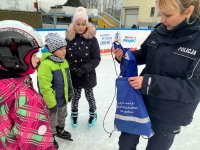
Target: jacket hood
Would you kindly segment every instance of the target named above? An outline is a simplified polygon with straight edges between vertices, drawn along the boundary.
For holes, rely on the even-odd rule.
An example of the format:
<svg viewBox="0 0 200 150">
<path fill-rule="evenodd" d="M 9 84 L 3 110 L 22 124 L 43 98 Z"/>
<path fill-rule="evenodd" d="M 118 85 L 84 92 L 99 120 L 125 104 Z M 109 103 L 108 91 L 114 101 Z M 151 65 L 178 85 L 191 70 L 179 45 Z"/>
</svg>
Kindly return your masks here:
<svg viewBox="0 0 200 150">
<path fill-rule="evenodd" d="M 155 31 L 162 35 L 164 35 L 171 38 L 174 37 L 181 37 L 193 34 L 194 33 L 195 33 L 200 30 L 200 20 L 198 20 L 193 24 L 191 25 L 187 24 L 186 20 L 185 20 L 182 22 L 173 29 L 171 30 L 167 30 L 167 27 L 163 24 L 159 23 L 161 24 L 159 24 L 155 27 Z"/>
<path fill-rule="evenodd" d="M 94 25 L 90 23 L 88 23 L 87 26 L 86 31 L 81 35 L 86 39 L 92 39 L 96 34 L 96 29 Z M 67 40 L 71 41 L 75 38 L 76 34 L 77 34 L 75 30 L 74 25 L 75 24 L 71 23 L 68 28 L 67 30 L 66 37 Z"/>
<path fill-rule="evenodd" d="M 48 58 L 49 56 L 54 55 L 52 53 L 48 52 L 44 52 L 43 54 L 42 52 L 41 62 Z"/>
</svg>

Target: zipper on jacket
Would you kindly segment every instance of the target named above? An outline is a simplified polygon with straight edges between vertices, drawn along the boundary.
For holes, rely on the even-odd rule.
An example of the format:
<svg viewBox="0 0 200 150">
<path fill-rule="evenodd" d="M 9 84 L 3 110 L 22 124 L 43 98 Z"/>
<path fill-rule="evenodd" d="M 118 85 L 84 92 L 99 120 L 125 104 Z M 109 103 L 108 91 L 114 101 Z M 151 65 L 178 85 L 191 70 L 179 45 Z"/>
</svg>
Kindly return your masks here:
<svg viewBox="0 0 200 150">
<path fill-rule="evenodd" d="M 147 96 L 149 93 L 149 89 L 151 82 L 151 78 L 150 76 L 148 80 L 147 91 Z"/>
</svg>

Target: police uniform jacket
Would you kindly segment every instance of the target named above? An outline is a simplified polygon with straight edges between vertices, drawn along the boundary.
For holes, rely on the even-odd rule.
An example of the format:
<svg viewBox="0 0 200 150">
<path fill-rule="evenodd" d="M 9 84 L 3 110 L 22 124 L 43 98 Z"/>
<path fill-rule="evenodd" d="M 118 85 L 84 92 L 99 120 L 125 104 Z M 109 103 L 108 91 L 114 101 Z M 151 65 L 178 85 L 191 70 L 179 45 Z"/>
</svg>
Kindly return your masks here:
<svg viewBox="0 0 200 150">
<path fill-rule="evenodd" d="M 188 125 L 192 120 L 194 112 L 199 102 L 200 98 L 200 21 L 196 21 L 196 23 L 192 25 L 189 25 L 184 21 L 172 30 L 167 30 L 165 25 L 159 24 L 152 32 L 144 42 L 141 46 L 140 50 L 134 52 L 136 59 L 138 64 L 146 64 L 146 66 L 142 73 L 143 77 L 143 82 L 142 86 L 141 91 L 144 96 L 146 106 L 150 117 L 154 121 L 161 122 L 164 124 L 182 126 Z"/>
</svg>

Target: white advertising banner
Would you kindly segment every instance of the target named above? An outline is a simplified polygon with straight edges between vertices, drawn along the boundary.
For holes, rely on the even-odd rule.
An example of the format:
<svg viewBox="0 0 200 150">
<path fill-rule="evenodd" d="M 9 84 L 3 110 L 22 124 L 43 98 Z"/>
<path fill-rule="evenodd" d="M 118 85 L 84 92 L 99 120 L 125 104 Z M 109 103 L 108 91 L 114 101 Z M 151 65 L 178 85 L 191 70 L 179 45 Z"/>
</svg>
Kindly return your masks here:
<svg viewBox="0 0 200 150">
<path fill-rule="evenodd" d="M 97 30 L 96 37 L 99 43 L 100 49 L 102 54 L 105 53 L 110 53 L 111 47 L 112 47 L 112 43 L 115 41 L 116 37 L 120 40 L 121 43 L 124 48 L 131 48 L 132 50 L 136 50 L 140 48 L 140 46 L 151 32 L 151 30 L 128 30 L 130 29 L 124 30 L 114 30 L 106 29 L 104 30 Z M 41 30 L 42 31 L 38 31 L 42 38 L 45 43 L 45 35 L 46 35 L 51 32 L 58 32 L 61 36 L 65 37 L 65 30 L 49 30 L 45 31 Z"/>
<path fill-rule="evenodd" d="M 112 43 L 115 41 L 116 37 L 119 38 L 119 39 L 121 43 L 124 48 L 131 48 L 133 50 L 139 49 L 140 47 L 140 46 L 149 34 L 150 34 L 151 30 L 98 30 L 96 36 L 98 40 L 100 47 L 102 53 L 106 52 L 104 53 L 110 52 L 111 46 L 112 48 Z"/>
</svg>

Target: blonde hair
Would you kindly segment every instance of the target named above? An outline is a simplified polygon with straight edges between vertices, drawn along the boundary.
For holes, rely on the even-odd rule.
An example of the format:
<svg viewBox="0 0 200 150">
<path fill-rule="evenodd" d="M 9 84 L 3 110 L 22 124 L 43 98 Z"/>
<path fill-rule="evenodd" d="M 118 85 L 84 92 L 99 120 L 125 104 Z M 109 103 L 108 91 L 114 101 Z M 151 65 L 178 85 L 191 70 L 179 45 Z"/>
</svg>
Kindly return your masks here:
<svg viewBox="0 0 200 150">
<path fill-rule="evenodd" d="M 159 9 L 174 8 L 179 9 L 181 13 L 183 13 L 185 9 L 186 9 L 191 6 L 194 6 L 194 10 L 191 16 L 191 19 L 199 19 L 200 17 L 200 0 L 157 0 L 157 5 Z"/>
</svg>

